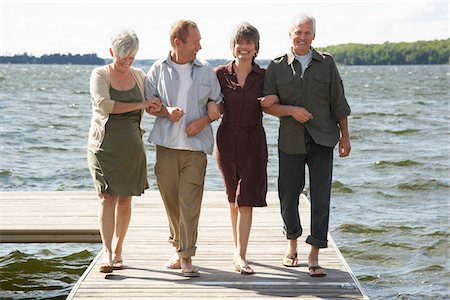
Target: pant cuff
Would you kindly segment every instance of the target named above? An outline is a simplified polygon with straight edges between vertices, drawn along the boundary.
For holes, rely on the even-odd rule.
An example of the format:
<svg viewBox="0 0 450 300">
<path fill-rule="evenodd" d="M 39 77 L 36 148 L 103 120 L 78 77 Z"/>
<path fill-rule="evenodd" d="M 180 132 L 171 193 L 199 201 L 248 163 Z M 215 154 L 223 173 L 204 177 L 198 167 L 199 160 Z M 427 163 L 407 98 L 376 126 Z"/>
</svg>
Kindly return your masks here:
<svg viewBox="0 0 450 300">
<path fill-rule="evenodd" d="M 170 236 L 168 240 L 168 241 L 174 248 L 179 249 L 179 241 L 175 240 L 173 240 Z"/>
<path fill-rule="evenodd" d="M 178 256 L 181 258 L 188 258 L 194 256 L 195 256 L 196 248 L 198 247 L 194 247 L 186 250 L 179 250 L 178 252 Z"/>
<path fill-rule="evenodd" d="M 306 243 L 316 247 L 319 248 L 327 248 L 328 246 L 328 241 L 326 240 L 319 240 L 315 238 L 310 235 L 309 235 L 306 240 Z"/>
<path fill-rule="evenodd" d="M 302 234 L 302 230 L 300 230 L 294 233 L 287 233 L 284 229 L 284 234 L 286 237 L 286 239 L 291 240 L 295 240 L 299 238 Z"/>
</svg>

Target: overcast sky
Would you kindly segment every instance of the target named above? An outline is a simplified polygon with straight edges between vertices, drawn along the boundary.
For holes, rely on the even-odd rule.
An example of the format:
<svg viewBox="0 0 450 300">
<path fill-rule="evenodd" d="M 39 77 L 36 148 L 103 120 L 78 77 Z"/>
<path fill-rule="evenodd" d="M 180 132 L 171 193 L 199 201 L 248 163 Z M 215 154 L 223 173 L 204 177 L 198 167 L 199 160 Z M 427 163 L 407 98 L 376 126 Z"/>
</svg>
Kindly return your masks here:
<svg viewBox="0 0 450 300">
<path fill-rule="evenodd" d="M 317 21 L 317 33 L 312 45 L 318 47 L 346 43 L 357 43 L 410 42 L 422 40 L 445 39 L 449 37 L 449 5 L 447 0 L 407 1 L 394 0 L 390 1 L 369 0 L 351 1 L 266 1 L 262 0 L 252 1 L 169 1 L 107 1 L 103 0 L 55 1 L 46 1 L 0 0 L 0 55 L 12 55 L 26 52 L 37 56 L 54 53 L 66 53 L 79 54 L 94 53 L 103 58 L 109 58 L 109 39 L 112 32 L 120 28 L 130 28 L 135 30 L 140 40 L 138 59 L 157 58 L 166 56 L 170 47 L 168 35 L 171 24 L 181 18 L 194 20 L 198 25 L 202 36 L 201 44 L 203 48 L 197 55 L 202 58 L 231 58 L 229 46 L 230 35 L 234 27 L 241 22 L 246 21 L 257 27 L 261 36 L 261 46 L 259 58 L 268 59 L 286 51 L 289 47 L 288 30 L 296 14 L 302 12 L 309 13 L 315 16 Z"/>
</svg>

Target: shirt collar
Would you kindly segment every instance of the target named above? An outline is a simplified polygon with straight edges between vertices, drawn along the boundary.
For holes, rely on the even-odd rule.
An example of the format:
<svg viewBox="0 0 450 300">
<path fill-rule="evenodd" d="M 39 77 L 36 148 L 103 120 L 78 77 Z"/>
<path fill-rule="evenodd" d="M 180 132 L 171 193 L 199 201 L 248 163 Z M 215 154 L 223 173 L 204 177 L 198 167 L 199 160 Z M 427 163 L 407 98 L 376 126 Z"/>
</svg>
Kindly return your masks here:
<svg viewBox="0 0 450 300">
<path fill-rule="evenodd" d="M 173 67 L 174 62 L 173 61 L 171 58 L 171 51 L 169 51 L 169 53 L 167 57 L 162 61 L 165 62 L 171 66 Z M 205 64 L 201 62 L 201 61 L 196 58 L 195 58 L 193 62 L 192 63 L 192 64 L 200 67 L 205 65 Z"/>
<path fill-rule="evenodd" d="M 254 72 L 258 74 L 264 74 L 264 71 L 260 68 L 258 64 L 254 63 L 253 62 L 252 72 Z M 233 62 L 235 61 L 231 61 L 226 65 L 226 69 L 229 75 L 235 74 L 233 70 Z"/>
<path fill-rule="evenodd" d="M 311 46 L 312 54 L 312 59 L 319 61 L 323 61 L 324 58 L 312 47 Z M 287 54 L 287 61 L 288 65 L 292 64 L 294 61 L 295 60 L 295 56 L 291 48 L 290 50 Z"/>
</svg>

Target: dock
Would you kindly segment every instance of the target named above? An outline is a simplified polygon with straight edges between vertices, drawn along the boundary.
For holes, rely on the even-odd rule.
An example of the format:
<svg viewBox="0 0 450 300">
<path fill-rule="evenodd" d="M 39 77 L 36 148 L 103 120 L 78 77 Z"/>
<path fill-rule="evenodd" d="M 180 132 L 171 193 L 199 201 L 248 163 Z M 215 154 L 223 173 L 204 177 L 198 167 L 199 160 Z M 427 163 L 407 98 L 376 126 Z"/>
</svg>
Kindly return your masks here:
<svg viewBox="0 0 450 300">
<path fill-rule="evenodd" d="M 299 239 L 299 268 L 289 268 L 282 266 L 281 261 L 287 243 L 282 233 L 282 226 L 277 193 L 269 192 L 267 197 L 268 207 L 253 209 L 253 224 L 248 249 L 247 258 L 256 275 L 242 275 L 235 272 L 232 264 L 233 250 L 228 208 L 225 192 L 204 192 L 196 255 L 192 261 L 199 269 L 201 276 L 196 278 L 182 277 L 180 270 L 168 270 L 164 265 L 174 252 L 168 241 L 168 223 L 163 204 L 158 191 L 151 191 L 140 197 L 134 197 L 132 218 L 125 243 L 123 256 L 125 268 L 110 274 L 99 273 L 98 269 L 103 256 L 100 251 L 73 288 L 67 299 L 255 299 L 283 299 L 287 298 L 306 299 L 369 299 L 330 236 L 329 248 L 321 250 L 320 263 L 327 273 L 325 278 L 313 278 L 309 276 L 307 265 L 308 245 L 304 243 L 309 231 L 309 204 L 305 196 L 301 196 L 300 209 L 304 233 Z M 94 192 L 0 192 L 0 242 L 100 242 L 97 221 L 98 200 Z"/>
</svg>

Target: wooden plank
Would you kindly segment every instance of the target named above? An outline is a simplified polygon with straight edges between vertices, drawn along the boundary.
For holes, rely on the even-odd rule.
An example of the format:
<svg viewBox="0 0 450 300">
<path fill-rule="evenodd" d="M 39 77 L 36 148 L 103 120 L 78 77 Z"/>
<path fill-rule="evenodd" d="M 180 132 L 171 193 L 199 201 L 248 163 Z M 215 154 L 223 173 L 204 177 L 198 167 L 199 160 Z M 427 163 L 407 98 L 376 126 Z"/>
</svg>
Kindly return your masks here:
<svg viewBox="0 0 450 300">
<path fill-rule="evenodd" d="M 201 277 L 188 279 L 182 276 L 179 270 L 169 270 L 163 267 L 174 251 L 167 241 L 168 237 L 167 217 L 159 193 L 153 190 L 141 197 L 134 198 L 132 218 L 124 248 L 125 269 L 106 275 L 98 272 L 99 263 L 103 259 L 100 252 L 74 287 L 67 299 L 215 299 L 219 298 L 232 299 L 280 299 L 288 297 L 302 299 L 368 299 L 329 235 L 330 247 L 321 251 L 320 262 L 329 274 L 324 278 L 310 278 L 307 268 L 307 256 L 309 252 L 309 246 L 305 244 L 305 238 L 309 233 L 309 205 L 303 194 L 300 203 L 301 217 L 304 231 L 303 236 L 299 238 L 299 256 L 300 266 L 296 268 L 287 268 L 281 265 L 281 260 L 287 244 L 283 234 L 277 192 L 269 192 L 267 200 L 269 207 L 254 209 L 253 223 L 248 250 L 248 259 L 256 274 L 249 277 L 234 272 L 232 264 L 233 249 L 228 205 L 224 191 L 205 192 L 199 226 L 198 249 L 194 261 L 201 273 Z M 33 236 L 43 241 L 47 238 L 51 241 L 61 241 L 72 238 L 91 240 L 98 234 L 97 216 L 98 200 L 93 192 L 69 192 L 13 193 L 0 193 L 0 240 L 16 238 L 21 238 L 25 241 L 32 240 Z"/>
<path fill-rule="evenodd" d="M 97 216 L 98 212 L 98 200 L 95 193 L 89 192 L 0 192 L 0 242 L 4 243 L 45 242 L 101 242 L 98 226 Z"/>
</svg>

